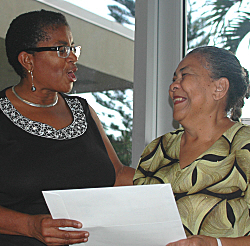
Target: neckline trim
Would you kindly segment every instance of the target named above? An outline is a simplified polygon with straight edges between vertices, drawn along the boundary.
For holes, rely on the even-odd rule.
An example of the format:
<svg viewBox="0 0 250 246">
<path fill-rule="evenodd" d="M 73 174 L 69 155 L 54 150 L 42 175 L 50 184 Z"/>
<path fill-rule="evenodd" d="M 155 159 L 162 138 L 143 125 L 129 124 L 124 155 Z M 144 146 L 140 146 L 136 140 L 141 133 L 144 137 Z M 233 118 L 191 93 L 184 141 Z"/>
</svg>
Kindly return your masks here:
<svg viewBox="0 0 250 246">
<path fill-rule="evenodd" d="M 87 129 L 87 125 L 86 118 L 82 105 L 77 98 L 64 98 L 72 113 L 73 119 L 72 123 L 64 128 L 60 129 L 56 129 L 51 126 L 44 123 L 34 121 L 27 118 L 17 111 L 15 107 L 12 104 L 7 97 L 3 97 L 5 98 L 0 98 L 0 108 L 6 117 L 10 119 L 13 124 L 25 131 L 33 135 L 50 139 L 59 140 L 64 140 L 73 139 L 78 137 L 84 134 Z"/>
</svg>

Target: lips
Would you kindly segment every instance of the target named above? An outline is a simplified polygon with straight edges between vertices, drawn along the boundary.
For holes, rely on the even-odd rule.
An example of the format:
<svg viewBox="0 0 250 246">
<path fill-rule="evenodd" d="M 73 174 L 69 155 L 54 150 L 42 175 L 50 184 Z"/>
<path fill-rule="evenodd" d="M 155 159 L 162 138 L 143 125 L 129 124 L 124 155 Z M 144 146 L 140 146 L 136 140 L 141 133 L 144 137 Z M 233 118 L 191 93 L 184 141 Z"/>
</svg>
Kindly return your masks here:
<svg viewBox="0 0 250 246">
<path fill-rule="evenodd" d="M 76 66 L 74 69 L 70 70 L 69 71 L 67 74 L 69 79 L 70 79 L 71 82 L 75 82 L 77 79 L 74 73 L 78 70 L 77 69 Z"/>
<path fill-rule="evenodd" d="M 181 103 L 187 100 L 186 99 L 185 97 L 178 96 L 174 96 L 173 99 L 174 105 Z"/>
</svg>

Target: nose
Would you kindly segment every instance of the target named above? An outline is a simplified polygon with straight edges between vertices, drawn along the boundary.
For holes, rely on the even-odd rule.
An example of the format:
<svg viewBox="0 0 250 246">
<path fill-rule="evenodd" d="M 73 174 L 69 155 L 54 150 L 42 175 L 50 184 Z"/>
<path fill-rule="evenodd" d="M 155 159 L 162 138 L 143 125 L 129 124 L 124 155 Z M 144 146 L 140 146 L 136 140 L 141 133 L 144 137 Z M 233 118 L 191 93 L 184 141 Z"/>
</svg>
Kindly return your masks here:
<svg viewBox="0 0 250 246">
<path fill-rule="evenodd" d="M 169 87 L 169 91 L 173 92 L 180 88 L 180 84 L 176 79 Z"/>
<path fill-rule="evenodd" d="M 78 55 L 77 57 L 71 49 L 69 55 L 67 59 L 69 59 L 69 61 L 76 62 L 78 61 Z"/>
</svg>

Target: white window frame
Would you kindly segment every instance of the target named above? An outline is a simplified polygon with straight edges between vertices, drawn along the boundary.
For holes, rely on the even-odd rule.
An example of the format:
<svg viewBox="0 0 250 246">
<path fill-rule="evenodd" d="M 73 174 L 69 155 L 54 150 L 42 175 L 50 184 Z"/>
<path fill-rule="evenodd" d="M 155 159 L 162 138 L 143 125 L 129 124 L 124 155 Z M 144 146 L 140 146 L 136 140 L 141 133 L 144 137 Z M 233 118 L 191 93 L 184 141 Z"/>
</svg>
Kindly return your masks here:
<svg viewBox="0 0 250 246">
<path fill-rule="evenodd" d="M 135 45 L 134 68 L 134 93 L 133 124 L 132 159 L 132 166 L 136 168 L 141 154 L 146 145 L 156 138 L 178 127 L 178 123 L 173 120 L 171 102 L 169 98 L 168 90 L 172 79 L 173 73 L 186 52 L 186 0 L 136 0 L 136 12 Z"/>
</svg>

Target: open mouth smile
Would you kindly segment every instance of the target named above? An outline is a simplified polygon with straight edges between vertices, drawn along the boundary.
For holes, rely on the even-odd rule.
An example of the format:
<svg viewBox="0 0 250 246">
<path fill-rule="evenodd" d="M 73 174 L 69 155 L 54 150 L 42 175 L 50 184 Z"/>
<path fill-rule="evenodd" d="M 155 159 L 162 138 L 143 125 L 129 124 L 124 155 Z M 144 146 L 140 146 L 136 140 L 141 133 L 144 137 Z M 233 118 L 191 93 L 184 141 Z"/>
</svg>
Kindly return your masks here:
<svg viewBox="0 0 250 246">
<path fill-rule="evenodd" d="M 175 96 L 173 99 L 174 105 L 181 103 L 187 100 L 186 99 L 185 97 Z"/>
</svg>

